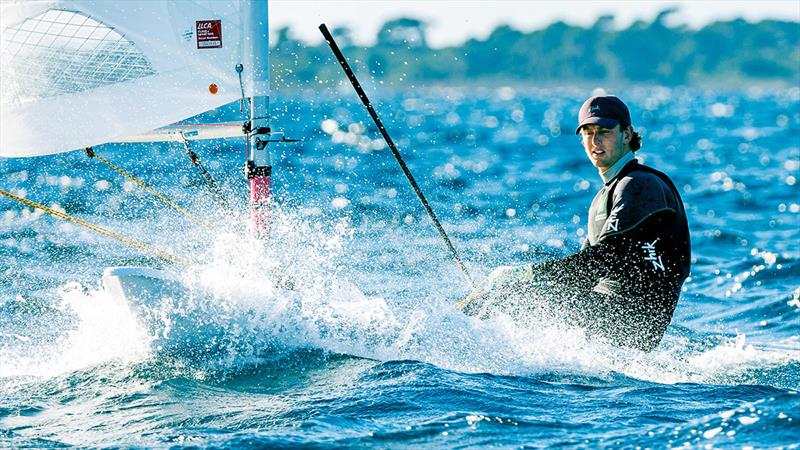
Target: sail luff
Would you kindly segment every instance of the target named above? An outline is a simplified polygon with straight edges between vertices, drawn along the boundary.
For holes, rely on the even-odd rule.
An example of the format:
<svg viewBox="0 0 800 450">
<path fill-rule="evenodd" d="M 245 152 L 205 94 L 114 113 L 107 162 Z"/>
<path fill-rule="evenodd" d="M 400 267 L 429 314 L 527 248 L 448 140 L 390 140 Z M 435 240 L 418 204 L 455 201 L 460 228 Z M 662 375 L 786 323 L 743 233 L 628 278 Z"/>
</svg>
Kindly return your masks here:
<svg viewBox="0 0 800 450">
<path fill-rule="evenodd" d="M 250 118 L 253 129 L 269 126 L 269 103 L 270 87 L 269 46 L 268 5 L 267 0 L 247 0 L 249 13 L 245 15 L 244 50 L 244 56 L 246 75 L 244 83 L 252 88 Z"/>
<path fill-rule="evenodd" d="M 247 156 L 246 173 L 249 180 L 250 190 L 248 203 L 250 208 L 251 230 L 256 237 L 266 238 L 269 233 L 269 215 L 271 166 L 268 143 L 270 137 L 269 122 L 269 28 L 267 0 L 249 0 L 246 5 L 249 13 L 245 15 L 244 47 L 246 79 L 252 90 L 250 101 L 250 123 L 252 132 L 249 137 L 249 152 Z"/>
</svg>

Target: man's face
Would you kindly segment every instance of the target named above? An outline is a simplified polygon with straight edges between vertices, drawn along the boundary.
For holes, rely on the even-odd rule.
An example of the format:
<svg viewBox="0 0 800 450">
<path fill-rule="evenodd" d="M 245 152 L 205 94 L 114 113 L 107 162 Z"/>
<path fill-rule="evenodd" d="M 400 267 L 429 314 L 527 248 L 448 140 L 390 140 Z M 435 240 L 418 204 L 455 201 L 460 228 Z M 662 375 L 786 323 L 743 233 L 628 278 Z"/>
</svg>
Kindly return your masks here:
<svg viewBox="0 0 800 450">
<path fill-rule="evenodd" d="M 598 125 L 586 125 L 581 128 L 580 134 L 583 146 L 592 164 L 603 172 L 619 160 L 628 150 L 626 146 L 630 140 L 630 133 L 621 130 L 619 125 L 612 129 L 604 128 Z"/>
</svg>

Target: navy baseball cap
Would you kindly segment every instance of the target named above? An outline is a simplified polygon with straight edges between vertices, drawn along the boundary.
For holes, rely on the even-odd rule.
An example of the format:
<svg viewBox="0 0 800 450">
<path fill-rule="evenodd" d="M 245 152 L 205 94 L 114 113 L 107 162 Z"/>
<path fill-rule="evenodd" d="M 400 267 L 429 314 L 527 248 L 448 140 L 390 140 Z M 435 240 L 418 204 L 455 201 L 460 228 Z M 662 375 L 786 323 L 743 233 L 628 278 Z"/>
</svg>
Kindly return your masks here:
<svg viewBox="0 0 800 450">
<path fill-rule="evenodd" d="M 610 95 L 594 96 L 585 101 L 579 112 L 578 119 L 579 124 L 576 130 L 576 134 L 579 134 L 581 128 L 586 125 L 595 124 L 605 128 L 611 129 L 618 125 L 625 127 L 631 125 L 631 120 L 629 111 L 626 105 L 618 97 Z"/>
</svg>

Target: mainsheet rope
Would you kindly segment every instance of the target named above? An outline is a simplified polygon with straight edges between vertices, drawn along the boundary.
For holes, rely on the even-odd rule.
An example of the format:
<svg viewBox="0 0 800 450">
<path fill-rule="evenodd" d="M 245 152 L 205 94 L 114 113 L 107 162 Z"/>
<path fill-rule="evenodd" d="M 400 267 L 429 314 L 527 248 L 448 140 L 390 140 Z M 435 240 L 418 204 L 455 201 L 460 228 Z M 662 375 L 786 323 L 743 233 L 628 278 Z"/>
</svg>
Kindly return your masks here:
<svg viewBox="0 0 800 450">
<path fill-rule="evenodd" d="M 210 226 L 188 211 L 165 197 L 148 186 L 125 171 L 99 155 L 90 147 L 85 149 L 87 155 L 91 158 L 95 158 L 104 163 L 114 170 L 135 183 L 161 200 L 196 223 L 200 225 L 210 232 L 214 231 Z"/>
<path fill-rule="evenodd" d="M 153 255 L 167 262 L 178 265 L 185 266 L 191 265 L 191 262 L 183 258 L 174 255 L 166 251 L 157 248 L 136 239 L 112 231 L 70 215 L 66 213 L 13 194 L 0 188 L 0 194 L 32 207 L 39 209 L 54 216 L 81 226 L 105 236 L 112 238 L 128 246 Z"/>
<path fill-rule="evenodd" d="M 183 139 L 183 145 L 191 164 L 196 167 L 203 178 L 206 185 L 214 195 L 222 207 L 227 210 L 231 208 L 224 194 L 219 186 L 209 172 L 205 168 L 201 162 L 199 156 L 189 147 L 189 142 L 181 132 L 181 136 Z"/>
</svg>

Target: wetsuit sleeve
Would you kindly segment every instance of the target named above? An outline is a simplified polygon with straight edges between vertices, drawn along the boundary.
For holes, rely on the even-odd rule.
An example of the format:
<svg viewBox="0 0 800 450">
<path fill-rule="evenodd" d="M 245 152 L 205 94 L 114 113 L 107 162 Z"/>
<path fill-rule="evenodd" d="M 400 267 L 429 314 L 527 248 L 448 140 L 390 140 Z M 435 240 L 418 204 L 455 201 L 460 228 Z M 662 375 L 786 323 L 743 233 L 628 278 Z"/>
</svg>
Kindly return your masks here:
<svg viewBox="0 0 800 450">
<path fill-rule="evenodd" d="M 572 255 L 531 265 L 530 274 L 531 280 L 540 280 L 568 285 L 579 290 L 591 290 L 601 277 L 616 278 L 645 278 L 650 271 L 647 263 L 649 255 L 644 247 L 658 238 L 658 230 L 663 229 L 662 224 L 672 221 L 675 213 L 668 209 L 653 213 L 621 232 L 611 233 L 596 245 L 586 247 Z"/>
<path fill-rule="evenodd" d="M 620 282 L 618 294 L 641 295 L 660 283 L 669 283 L 672 270 L 666 245 L 674 240 L 667 232 L 676 219 L 675 200 L 669 188 L 651 174 L 643 173 L 635 177 L 624 177 L 614 191 L 611 208 L 595 245 L 585 246 L 577 253 L 563 258 L 532 265 L 530 270 L 531 278 L 569 286 L 581 290 L 592 290 L 601 278 Z"/>
<path fill-rule="evenodd" d="M 609 268 L 618 266 L 622 262 L 625 251 L 622 246 L 607 242 L 592 246 L 588 246 L 576 253 L 563 258 L 554 259 L 531 265 L 531 280 L 536 280 L 555 285 L 563 285 L 579 291 L 590 291 L 596 285 L 599 275 L 607 273 Z"/>
</svg>

